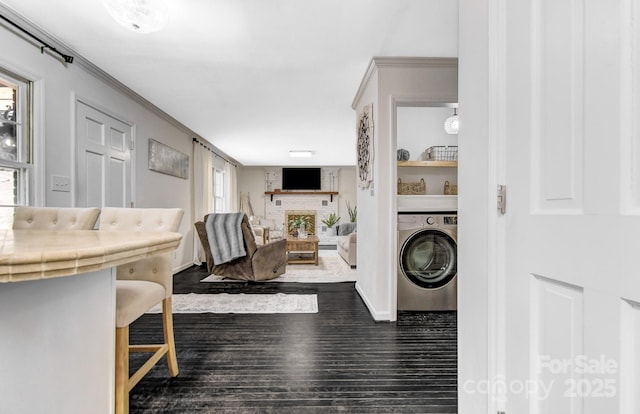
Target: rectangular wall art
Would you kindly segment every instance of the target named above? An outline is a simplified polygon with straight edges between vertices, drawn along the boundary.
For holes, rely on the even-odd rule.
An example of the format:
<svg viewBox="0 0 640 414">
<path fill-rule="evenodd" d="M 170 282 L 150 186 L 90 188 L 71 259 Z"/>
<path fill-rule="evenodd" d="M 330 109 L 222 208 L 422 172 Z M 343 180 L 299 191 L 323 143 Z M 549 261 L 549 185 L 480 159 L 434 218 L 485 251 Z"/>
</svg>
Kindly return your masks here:
<svg viewBox="0 0 640 414">
<path fill-rule="evenodd" d="M 148 146 L 148 168 L 151 170 L 170 175 L 184 179 L 188 179 L 189 173 L 189 156 L 176 150 L 153 139 L 149 139 Z"/>
</svg>

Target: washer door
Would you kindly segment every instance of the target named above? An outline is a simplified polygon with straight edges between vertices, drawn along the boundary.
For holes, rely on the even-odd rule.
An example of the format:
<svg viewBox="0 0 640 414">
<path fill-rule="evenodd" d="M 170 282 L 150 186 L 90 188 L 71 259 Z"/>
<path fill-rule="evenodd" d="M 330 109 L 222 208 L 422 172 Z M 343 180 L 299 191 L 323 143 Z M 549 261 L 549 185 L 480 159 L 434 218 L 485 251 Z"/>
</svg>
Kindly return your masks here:
<svg viewBox="0 0 640 414">
<path fill-rule="evenodd" d="M 412 282 L 421 287 L 431 289 L 439 288 L 449 283 L 457 275 L 457 245 L 454 239 L 446 233 L 432 229 L 425 229 L 410 235 L 401 247 L 399 260 L 402 273 Z"/>
</svg>

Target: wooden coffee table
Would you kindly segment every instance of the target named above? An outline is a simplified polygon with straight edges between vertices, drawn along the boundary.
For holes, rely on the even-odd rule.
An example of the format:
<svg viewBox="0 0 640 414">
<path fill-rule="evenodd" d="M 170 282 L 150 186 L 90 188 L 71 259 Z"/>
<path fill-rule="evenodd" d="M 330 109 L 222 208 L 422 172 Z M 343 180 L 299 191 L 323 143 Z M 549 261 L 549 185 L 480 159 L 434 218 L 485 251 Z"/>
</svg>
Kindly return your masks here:
<svg viewBox="0 0 640 414">
<path fill-rule="evenodd" d="M 318 248 L 319 238 L 314 235 L 310 235 L 305 239 L 298 239 L 297 237 L 287 236 L 287 264 L 313 264 L 318 265 Z"/>
</svg>

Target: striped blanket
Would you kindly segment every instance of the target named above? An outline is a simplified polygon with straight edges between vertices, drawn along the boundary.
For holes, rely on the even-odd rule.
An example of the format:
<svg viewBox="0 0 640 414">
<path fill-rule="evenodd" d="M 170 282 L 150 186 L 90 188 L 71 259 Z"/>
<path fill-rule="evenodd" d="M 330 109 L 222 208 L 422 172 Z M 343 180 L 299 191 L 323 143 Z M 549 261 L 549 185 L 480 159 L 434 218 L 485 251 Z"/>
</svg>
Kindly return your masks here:
<svg viewBox="0 0 640 414">
<path fill-rule="evenodd" d="M 244 245 L 241 223 L 245 213 L 215 213 L 208 216 L 205 225 L 206 232 L 209 242 L 214 263 L 218 265 L 225 263 L 246 255 L 246 251 Z"/>
</svg>

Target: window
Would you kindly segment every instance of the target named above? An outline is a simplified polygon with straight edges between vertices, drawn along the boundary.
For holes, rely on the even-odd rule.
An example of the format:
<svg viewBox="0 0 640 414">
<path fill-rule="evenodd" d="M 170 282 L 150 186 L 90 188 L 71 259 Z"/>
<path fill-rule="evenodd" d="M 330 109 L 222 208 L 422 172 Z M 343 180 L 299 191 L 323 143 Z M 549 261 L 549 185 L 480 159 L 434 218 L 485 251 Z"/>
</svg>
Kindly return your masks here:
<svg viewBox="0 0 640 414">
<path fill-rule="evenodd" d="M 219 213 L 225 212 L 225 179 L 224 181 L 225 176 L 224 171 L 214 169 L 214 206 L 214 212 Z"/>
<path fill-rule="evenodd" d="M 29 175 L 32 169 L 31 148 L 31 82 L 0 69 L 0 228 L 9 228 L 12 222 L 13 208 L 18 205 L 27 205 L 29 201 L 28 193 L 29 189 Z"/>
</svg>

